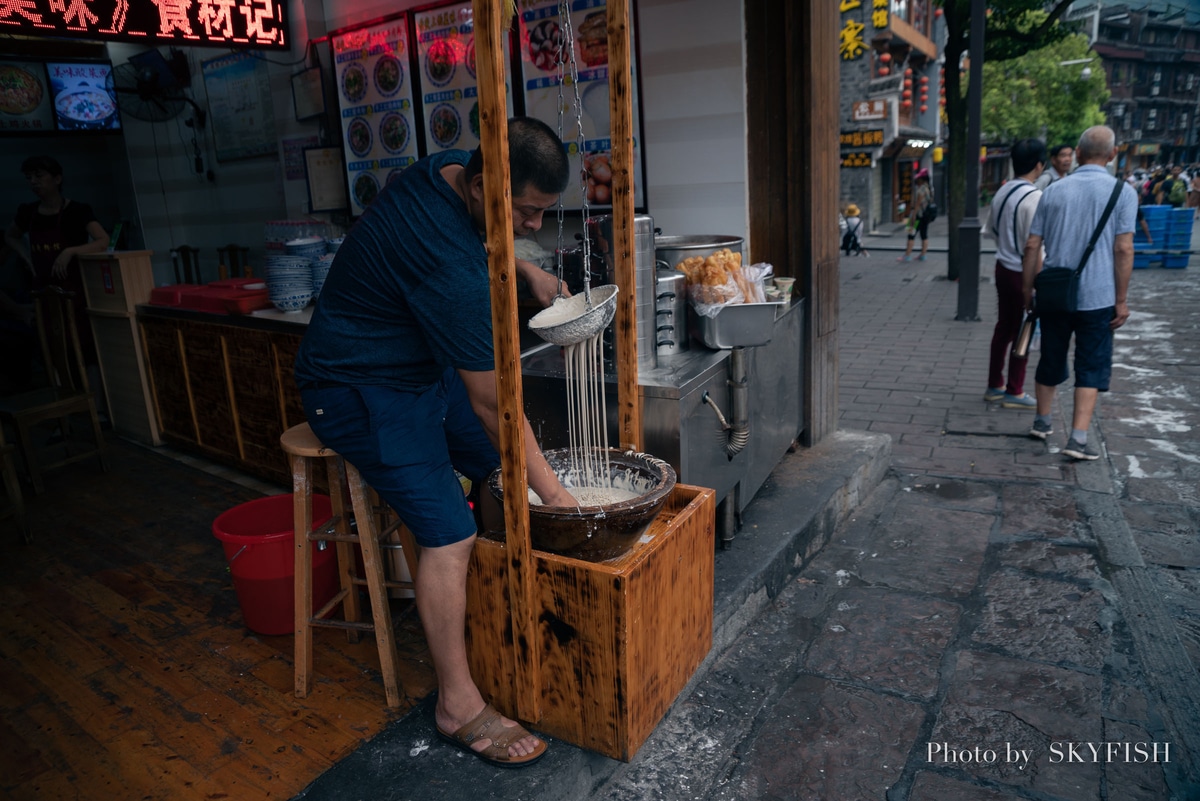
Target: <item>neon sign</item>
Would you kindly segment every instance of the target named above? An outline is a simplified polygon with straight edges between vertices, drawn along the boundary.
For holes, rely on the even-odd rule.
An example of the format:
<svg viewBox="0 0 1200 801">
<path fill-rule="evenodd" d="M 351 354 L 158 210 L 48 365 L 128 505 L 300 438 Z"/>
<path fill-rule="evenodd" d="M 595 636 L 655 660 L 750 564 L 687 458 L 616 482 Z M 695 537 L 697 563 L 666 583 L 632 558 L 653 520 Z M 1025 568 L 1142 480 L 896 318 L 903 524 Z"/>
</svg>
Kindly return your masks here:
<svg viewBox="0 0 1200 801">
<path fill-rule="evenodd" d="M 62 37 L 195 46 L 215 46 L 225 48 L 286 49 L 289 45 L 286 0 L 0 0 L 0 32 L 37 37 Z"/>
</svg>

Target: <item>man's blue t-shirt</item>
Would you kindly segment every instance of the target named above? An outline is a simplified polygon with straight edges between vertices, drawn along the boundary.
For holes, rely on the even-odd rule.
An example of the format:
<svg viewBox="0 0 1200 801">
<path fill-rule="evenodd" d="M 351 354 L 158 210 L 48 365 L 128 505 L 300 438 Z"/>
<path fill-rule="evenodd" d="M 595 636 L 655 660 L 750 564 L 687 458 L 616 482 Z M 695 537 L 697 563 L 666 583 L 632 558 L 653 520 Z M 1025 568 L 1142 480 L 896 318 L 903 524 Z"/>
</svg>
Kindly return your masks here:
<svg viewBox="0 0 1200 801">
<path fill-rule="evenodd" d="M 1045 252 L 1044 266 L 1065 267 L 1073 270 L 1077 268 L 1092 234 L 1111 195 L 1116 180 L 1101 165 L 1089 164 L 1078 167 L 1074 173 L 1055 181 L 1044 191 L 1030 228 L 1030 234 L 1043 237 Z M 1081 311 L 1107 308 L 1115 305 L 1114 240 L 1116 235 L 1133 233 L 1139 204 L 1136 192 L 1124 183 L 1117 203 L 1080 277 L 1078 307 Z"/>
<path fill-rule="evenodd" d="M 315 382 L 419 388 L 437 381 L 448 367 L 476 371 L 494 370 L 488 265 L 483 237 L 461 199 L 439 173 L 444 166 L 466 163 L 470 155 L 464 151 L 447 151 L 419 160 L 384 188 L 345 238 L 329 271 L 296 359 L 295 376 L 298 385 Z"/>
</svg>

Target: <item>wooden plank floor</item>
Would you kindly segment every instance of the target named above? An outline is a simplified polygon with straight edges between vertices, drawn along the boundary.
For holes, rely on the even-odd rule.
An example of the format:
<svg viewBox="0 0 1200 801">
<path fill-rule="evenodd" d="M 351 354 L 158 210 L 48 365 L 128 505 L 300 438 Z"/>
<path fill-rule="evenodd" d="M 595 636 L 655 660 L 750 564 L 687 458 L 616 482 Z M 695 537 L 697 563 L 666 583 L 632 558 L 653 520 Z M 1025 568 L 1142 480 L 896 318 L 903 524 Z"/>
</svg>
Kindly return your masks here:
<svg viewBox="0 0 1200 801">
<path fill-rule="evenodd" d="M 26 499 L 35 542 L 27 546 L 11 524 L 0 529 L 0 798 L 14 801 L 148 799 L 288 799 L 435 689 L 434 676 L 419 623 L 406 600 L 394 600 L 405 707 L 387 710 L 373 637 L 351 645 L 340 631 L 316 630 L 314 692 L 305 700 L 293 696 L 292 636 L 264 637 L 245 629 L 220 543 L 210 533 L 214 517 L 262 493 L 110 435 L 111 472 L 101 473 L 95 460 L 50 472 L 45 495 Z"/>
</svg>

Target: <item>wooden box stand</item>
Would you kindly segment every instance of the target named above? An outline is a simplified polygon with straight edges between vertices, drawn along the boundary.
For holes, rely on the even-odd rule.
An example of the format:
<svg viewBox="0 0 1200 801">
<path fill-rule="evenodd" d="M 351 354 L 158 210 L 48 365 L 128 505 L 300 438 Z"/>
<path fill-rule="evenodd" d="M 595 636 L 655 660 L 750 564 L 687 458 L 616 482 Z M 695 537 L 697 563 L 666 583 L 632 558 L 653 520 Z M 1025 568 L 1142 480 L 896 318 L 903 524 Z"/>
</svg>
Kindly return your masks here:
<svg viewBox="0 0 1200 801">
<path fill-rule="evenodd" d="M 715 491 L 679 484 L 637 545 L 616 560 L 594 563 L 534 550 L 539 675 L 516 676 L 508 596 L 506 547 L 503 542 L 480 538 L 475 547 L 468 583 L 467 644 L 472 673 L 486 699 L 515 718 L 517 682 L 534 681 L 542 712 L 541 720 L 529 721 L 536 730 L 616 759 L 630 760 L 700 665 L 712 645 Z"/>
</svg>

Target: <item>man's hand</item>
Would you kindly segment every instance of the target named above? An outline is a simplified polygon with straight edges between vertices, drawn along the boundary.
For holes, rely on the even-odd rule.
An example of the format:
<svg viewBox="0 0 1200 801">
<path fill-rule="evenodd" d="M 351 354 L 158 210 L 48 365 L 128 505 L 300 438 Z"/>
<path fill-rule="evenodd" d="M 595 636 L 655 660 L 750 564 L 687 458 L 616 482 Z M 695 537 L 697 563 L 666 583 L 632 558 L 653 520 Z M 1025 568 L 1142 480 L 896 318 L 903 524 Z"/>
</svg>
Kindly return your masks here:
<svg viewBox="0 0 1200 801">
<path fill-rule="evenodd" d="M 66 278 L 68 266 L 73 256 L 66 250 L 62 250 L 54 261 L 52 268 L 52 276 L 58 279 Z"/>
<path fill-rule="evenodd" d="M 544 307 L 550 306 L 555 298 L 559 293 L 559 283 L 556 276 L 543 270 L 531 262 L 516 258 L 515 263 L 517 273 L 527 283 L 534 298 Z M 570 297 L 571 293 L 563 282 L 561 292 L 563 297 Z"/>
<path fill-rule="evenodd" d="M 1127 302 L 1116 302 L 1114 309 L 1114 315 L 1110 323 L 1110 328 L 1114 330 L 1124 325 L 1130 317 L 1130 311 Z"/>
</svg>

